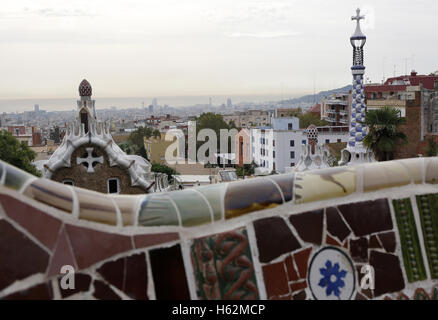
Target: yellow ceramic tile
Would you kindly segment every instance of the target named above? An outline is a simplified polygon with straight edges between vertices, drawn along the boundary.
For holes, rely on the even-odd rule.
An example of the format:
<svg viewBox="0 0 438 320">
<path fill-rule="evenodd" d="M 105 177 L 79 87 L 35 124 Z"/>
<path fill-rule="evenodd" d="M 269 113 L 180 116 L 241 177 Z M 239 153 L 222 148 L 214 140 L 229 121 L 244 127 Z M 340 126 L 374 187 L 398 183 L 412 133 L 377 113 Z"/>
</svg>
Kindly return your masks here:
<svg viewBox="0 0 438 320">
<path fill-rule="evenodd" d="M 79 218 L 85 220 L 86 220 L 112 225 L 117 225 L 117 213 L 112 201 L 109 197 L 103 194 L 79 188 L 75 188 L 76 193 L 79 201 Z"/>
<path fill-rule="evenodd" d="M 23 194 L 37 201 L 44 203 L 48 205 L 62 210 L 68 213 L 72 213 L 73 205 L 72 192 L 70 188 L 62 184 L 46 179 L 37 179 L 28 186 L 26 188 Z"/>
<path fill-rule="evenodd" d="M 438 157 L 427 157 L 429 158 L 425 158 L 425 182 L 427 183 L 434 184 L 438 183 Z"/>
<path fill-rule="evenodd" d="M 377 162 L 364 165 L 363 166 L 364 173 L 363 188 L 365 192 L 394 187 L 410 184 L 411 182 L 411 176 L 409 170 L 404 166 L 400 163 L 396 161 L 389 161 L 387 162 Z"/>
<path fill-rule="evenodd" d="M 134 225 L 135 213 L 138 200 L 138 196 L 130 195 L 116 195 L 118 196 L 113 196 L 113 198 L 121 213 L 123 226 L 129 226 Z"/>
<path fill-rule="evenodd" d="M 331 168 L 306 172 L 300 172 L 295 175 L 295 182 L 294 186 L 295 200 L 296 203 L 304 203 L 324 200 L 332 198 L 342 197 L 350 194 L 356 191 L 356 171 L 354 168 L 344 167 L 337 167 L 335 168 Z"/>
</svg>

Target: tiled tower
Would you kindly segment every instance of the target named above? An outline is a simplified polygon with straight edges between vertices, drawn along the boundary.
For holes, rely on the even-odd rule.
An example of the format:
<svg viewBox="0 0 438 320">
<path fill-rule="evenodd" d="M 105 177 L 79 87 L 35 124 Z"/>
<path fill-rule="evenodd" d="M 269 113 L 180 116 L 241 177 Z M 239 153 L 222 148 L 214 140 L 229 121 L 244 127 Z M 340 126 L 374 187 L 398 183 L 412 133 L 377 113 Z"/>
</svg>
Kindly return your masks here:
<svg viewBox="0 0 438 320">
<path fill-rule="evenodd" d="M 356 20 L 356 29 L 354 33 L 350 38 L 353 49 L 353 65 L 351 69 L 353 77 L 352 98 L 352 103 L 350 115 L 350 135 L 347 148 L 342 151 L 342 157 L 340 165 L 345 165 L 356 164 L 375 161 L 374 155 L 372 151 L 367 149 L 363 144 L 363 140 L 367 133 L 367 128 L 363 123 L 365 120 L 365 113 L 366 109 L 363 78 L 365 73 L 364 58 L 364 53 L 363 49 L 366 42 L 366 37 L 362 32 L 360 26 L 360 21 L 366 17 L 360 15 L 360 9 L 357 9 L 357 15 L 352 17 L 352 20 Z"/>
</svg>

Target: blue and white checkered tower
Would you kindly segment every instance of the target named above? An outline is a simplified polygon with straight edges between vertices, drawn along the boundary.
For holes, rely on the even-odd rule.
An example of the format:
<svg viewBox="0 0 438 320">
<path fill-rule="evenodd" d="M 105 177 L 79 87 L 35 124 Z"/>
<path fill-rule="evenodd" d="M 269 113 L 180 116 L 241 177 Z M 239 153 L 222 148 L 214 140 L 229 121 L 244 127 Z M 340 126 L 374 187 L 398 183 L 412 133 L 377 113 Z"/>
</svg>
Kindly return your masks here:
<svg viewBox="0 0 438 320">
<path fill-rule="evenodd" d="M 360 9 L 357 9 L 357 15 L 350 18 L 357 21 L 356 29 L 354 33 L 350 38 L 350 42 L 353 48 L 353 65 L 351 68 L 353 77 L 352 98 L 350 117 L 349 139 L 347 148 L 342 151 L 341 165 L 348 164 L 355 164 L 375 161 L 373 152 L 363 146 L 363 140 L 367 133 L 366 125 L 362 124 L 365 120 L 366 105 L 365 103 L 364 84 L 363 80 L 365 71 L 364 60 L 364 54 L 363 49 L 366 42 L 366 37 L 362 32 L 360 26 L 360 21 L 366 17 L 360 15 Z"/>
</svg>

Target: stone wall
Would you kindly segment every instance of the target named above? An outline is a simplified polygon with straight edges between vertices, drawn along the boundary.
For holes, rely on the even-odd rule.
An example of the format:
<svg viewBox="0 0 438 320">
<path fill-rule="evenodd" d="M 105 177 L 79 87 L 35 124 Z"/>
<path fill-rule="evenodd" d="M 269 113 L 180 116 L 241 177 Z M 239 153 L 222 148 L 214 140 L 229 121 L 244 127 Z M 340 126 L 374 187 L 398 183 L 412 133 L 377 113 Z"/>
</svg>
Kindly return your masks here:
<svg viewBox="0 0 438 320">
<path fill-rule="evenodd" d="M 66 179 L 73 180 L 76 187 L 84 188 L 103 193 L 107 193 L 107 181 L 111 178 L 120 178 L 120 194 L 142 194 L 146 193 L 141 187 L 131 186 L 131 179 L 128 171 L 118 165 L 114 166 L 109 166 L 109 159 L 107 153 L 99 147 L 88 144 L 80 147 L 73 152 L 71 158 L 71 166 L 61 168 L 55 171 L 52 176 L 51 179 L 58 182 L 61 182 Z M 98 157 L 103 156 L 103 164 L 98 164 L 93 168 L 95 173 L 88 173 L 87 168 L 82 164 L 77 164 L 76 159 L 86 157 L 87 153 L 86 148 L 92 147 L 94 152 Z"/>
<path fill-rule="evenodd" d="M 44 179 L 38 179 L 4 163 L 0 163 L 0 299 L 288 299 L 438 299 L 438 158 L 418 158 L 350 167 L 340 167 L 294 174 L 276 175 L 173 192 L 133 196 L 108 195 L 75 188 Z M 60 284 L 63 276 L 61 269 L 66 264 L 75 269 L 75 289 L 63 289 Z M 363 279 L 368 269 L 374 270 L 374 288 L 365 288 Z"/>
</svg>

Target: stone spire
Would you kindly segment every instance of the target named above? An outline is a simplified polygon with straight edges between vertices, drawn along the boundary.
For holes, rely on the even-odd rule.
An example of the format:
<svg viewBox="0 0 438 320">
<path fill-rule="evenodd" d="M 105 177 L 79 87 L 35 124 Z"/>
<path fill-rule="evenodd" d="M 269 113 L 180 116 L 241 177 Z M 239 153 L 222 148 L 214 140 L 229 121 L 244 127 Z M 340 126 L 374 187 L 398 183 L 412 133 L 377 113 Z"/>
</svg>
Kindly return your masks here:
<svg viewBox="0 0 438 320">
<path fill-rule="evenodd" d="M 85 132 L 88 132 L 90 125 L 94 123 L 96 120 L 95 100 L 91 100 L 92 92 L 92 88 L 89 82 L 85 79 L 83 79 L 80 84 L 78 89 L 80 97 L 80 100 L 77 100 L 78 114 L 78 121 L 84 125 Z"/>
<path fill-rule="evenodd" d="M 316 169 L 320 169 L 329 167 L 328 161 L 330 156 L 330 153 L 324 145 L 318 143 L 318 130 L 315 125 L 311 124 L 306 130 L 307 140 L 307 144 L 303 144 L 299 162 L 295 168 L 295 171 L 299 172 L 304 171 Z"/>
<path fill-rule="evenodd" d="M 351 18 L 352 20 L 356 20 L 356 28 L 354 33 L 350 38 L 350 42 L 353 48 L 353 65 L 351 68 L 353 77 L 352 96 L 352 102 L 350 116 L 350 126 L 349 131 L 350 135 L 347 148 L 342 151 L 340 165 L 345 165 L 356 164 L 375 161 L 373 152 L 367 149 L 363 144 L 363 140 L 367 133 L 367 129 L 364 123 L 366 106 L 365 101 L 364 85 L 363 80 L 365 71 L 364 60 L 364 53 L 363 49 L 366 42 L 366 37 L 362 32 L 360 26 L 360 21 L 366 17 L 360 15 L 360 9 L 357 9 L 356 15 Z"/>
</svg>

